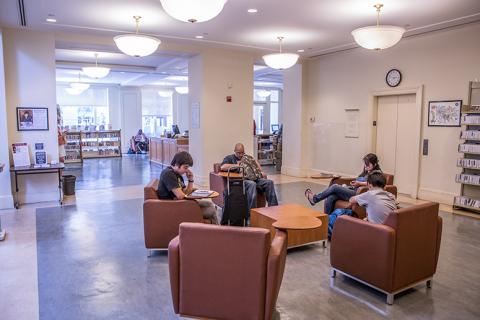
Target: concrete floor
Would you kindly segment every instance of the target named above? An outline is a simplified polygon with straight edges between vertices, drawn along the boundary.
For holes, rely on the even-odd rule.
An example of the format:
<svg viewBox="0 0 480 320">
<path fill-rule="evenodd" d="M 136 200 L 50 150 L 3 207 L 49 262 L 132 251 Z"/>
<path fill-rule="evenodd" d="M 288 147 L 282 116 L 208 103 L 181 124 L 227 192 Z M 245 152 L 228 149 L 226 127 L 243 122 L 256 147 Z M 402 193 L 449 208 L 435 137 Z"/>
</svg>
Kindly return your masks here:
<svg viewBox="0 0 480 320">
<path fill-rule="evenodd" d="M 121 159 L 111 159 L 111 165 L 105 159 L 89 162 L 80 176 L 76 203 L 61 207 L 51 204 L 23 206 L 19 211 L 9 210 L 0 212 L 8 234 L 6 241 L 0 243 L 0 319 L 178 319 L 172 310 L 168 276 L 168 261 L 165 253 L 159 253 L 148 259 L 143 242 L 142 201 L 143 184 L 159 173 L 158 167 L 150 167 L 144 158 L 125 157 Z M 289 250 L 285 273 L 277 305 L 276 319 L 480 319 L 480 220 L 440 212 L 444 220 L 442 243 L 437 273 L 434 278 L 433 288 L 428 290 L 423 284 L 397 296 L 393 306 L 385 305 L 385 295 L 340 275 L 331 284 L 329 276 L 329 246 L 313 245 Z M 296 203 L 308 205 L 303 195 L 304 188 L 309 187 L 318 192 L 325 186 L 283 176 L 272 176 L 275 182 L 280 203 Z M 104 172 L 97 175 L 95 166 L 101 167 Z M 315 209 L 322 210 L 318 204 Z"/>
</svg>

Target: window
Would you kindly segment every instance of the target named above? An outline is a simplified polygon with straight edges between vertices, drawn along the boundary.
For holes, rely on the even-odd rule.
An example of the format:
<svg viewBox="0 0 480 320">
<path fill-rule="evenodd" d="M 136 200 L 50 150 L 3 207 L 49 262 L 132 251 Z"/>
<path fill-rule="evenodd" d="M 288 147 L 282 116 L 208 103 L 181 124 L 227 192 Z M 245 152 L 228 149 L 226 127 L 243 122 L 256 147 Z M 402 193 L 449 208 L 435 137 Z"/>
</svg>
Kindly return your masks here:
<svg viewBox="0 0 480 320">
<path fill-rule="evenodd" d="M 148 136 L 161 136 L 165 131 L 171 131 L 173 122 L 173 101 L 172 96 L 164 97 L 160 96 L 157 89 L 152 89 L 148 88 L 146 89 L 142 89 L 142 131 Z"/>
<path fill-rule="evenodd" d="M 281 124 L 281 89 L 275 88 L 264 88 L 256 87 L 254 89 L 254 93 L 253 97 L 254 101 L 254 108 L 253 113 L 254 119 L 256 123 L 256 134 L 265 134 L 272 133 L 271 129 L 271 125 L 277 125 Z"/>
<path fill-rule="evenodd" d="M 99 126 L 103 125 L 106 130 L 109 123 L 109 110 L 108 106 L 100 106 L 102 107 L 94 106 L 60 106 L 62 112 L 63 126 L 68 126 L 71 130 L 76 127 L 83 126 L 83 127 L 92 125 Z"/>
</svg>

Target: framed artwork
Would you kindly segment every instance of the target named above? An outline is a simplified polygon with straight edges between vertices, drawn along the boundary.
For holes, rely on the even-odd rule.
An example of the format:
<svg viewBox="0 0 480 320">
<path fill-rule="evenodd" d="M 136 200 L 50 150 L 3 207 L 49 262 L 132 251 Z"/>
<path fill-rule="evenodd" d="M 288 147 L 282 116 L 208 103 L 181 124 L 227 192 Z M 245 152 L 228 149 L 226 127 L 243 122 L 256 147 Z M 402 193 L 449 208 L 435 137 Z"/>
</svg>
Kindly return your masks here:
<svg viewBox="0 0 480 320">
<path fill-rule="evenodd" d="M 461 123 L 461 114 L 462 100 L 449 100 L 447 101 L 430 101 L 428 109 L 428 126 L 447 127 L 460 127 Z"/>
<path fill-rule="evenodd" d="M 49 131 L 48 116 L 48 108 L 23 108 L 17 107 L 17 131 L 37 131 L 42 130 Z"/>
</svg>

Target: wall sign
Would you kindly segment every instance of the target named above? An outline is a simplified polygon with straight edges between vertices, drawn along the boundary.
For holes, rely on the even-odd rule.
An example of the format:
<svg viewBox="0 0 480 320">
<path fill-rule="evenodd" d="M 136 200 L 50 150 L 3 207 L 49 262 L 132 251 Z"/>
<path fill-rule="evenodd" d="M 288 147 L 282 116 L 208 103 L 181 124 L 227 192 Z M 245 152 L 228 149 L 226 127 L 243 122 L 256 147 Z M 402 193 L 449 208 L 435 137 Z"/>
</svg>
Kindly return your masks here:
<svg viewBox="0 0 480 320">
<path fill-rule="evenodd" d="M 38 131 L 42 130 L 49 131 L 48 116 L 48 108 L 23 108 L 17 107 L 17 131 Z"/>
</svg>

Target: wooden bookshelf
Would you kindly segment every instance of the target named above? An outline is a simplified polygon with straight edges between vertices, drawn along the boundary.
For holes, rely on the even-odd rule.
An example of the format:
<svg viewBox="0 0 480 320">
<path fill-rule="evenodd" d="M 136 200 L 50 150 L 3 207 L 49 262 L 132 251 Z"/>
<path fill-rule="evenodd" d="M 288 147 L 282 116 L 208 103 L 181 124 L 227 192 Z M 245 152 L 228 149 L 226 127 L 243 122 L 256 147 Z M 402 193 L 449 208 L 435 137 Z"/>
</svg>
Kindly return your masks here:
<svg viewBox="0 0 480 320">
<path fill-rule="evenodd" d="M 82 131 L 80 139 L 81 141 L 81 151 L 82 159 L 93 158 L 121 157 L 121 130 L 108 130 L 106 131 Z"/>
<path fill-rule="evenodd" d="M 81 138 L 81 133 L 79 132 L 67 132 L 66 137 L 67 142 L 65 145 L 65 150 L 66 154 L 65 159 L 65 163 L 81 163 L 82 161 Z"/>
<path fill-rule="evenodd" d="M 458 146 L 458 152 L 462 153 L 464 157 L 457 160 L 457 166 L 463 169 L 456 177 L 456 182 L 461 184 L 461 191 L 459 196 L 455 196 L 453 205 L 454 209 L 464 209 L 480 213 L 480 183 L 475 183 L 475 177 L 480 174 L 480 167 L 475 166 L 480 164 L 480 82 L 469 82 L 469 91 L 468 104 L 462 106 L 461 112 L 462 114 L 462 131 L 459 138 L 465 141 Z M 470 150 L 466 151 L 461 151 L 466 145 Z"/>
</svg>

